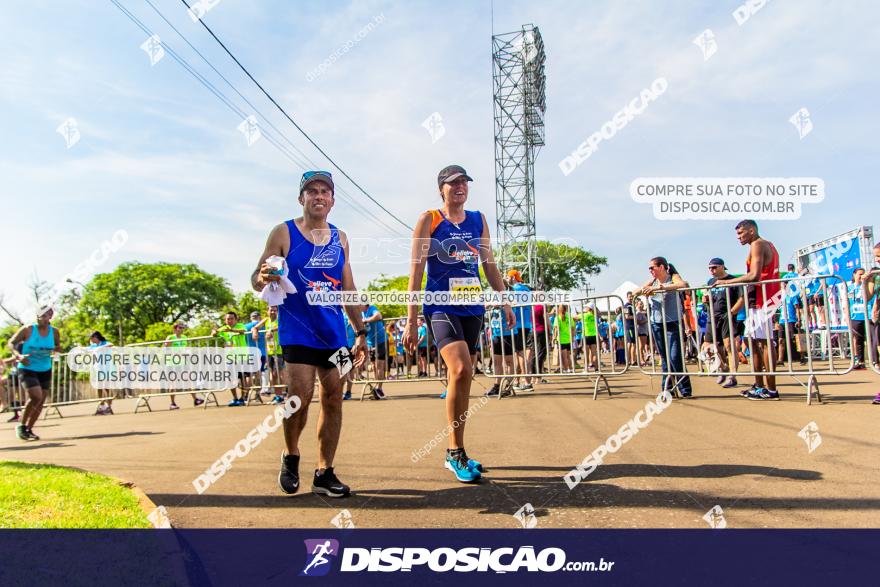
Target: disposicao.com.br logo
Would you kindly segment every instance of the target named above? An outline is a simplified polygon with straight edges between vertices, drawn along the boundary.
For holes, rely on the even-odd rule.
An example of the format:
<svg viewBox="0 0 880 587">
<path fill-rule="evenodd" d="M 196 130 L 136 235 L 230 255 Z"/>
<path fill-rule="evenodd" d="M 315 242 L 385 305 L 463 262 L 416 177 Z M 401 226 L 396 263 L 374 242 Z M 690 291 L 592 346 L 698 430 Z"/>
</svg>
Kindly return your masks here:
<svg viewBox="0 0 880 587">
<path fill-rule="evenodd" d="M 446 547 L 432 549 L 416 547 L 396 547 L 374 548 L 350 547 L 342 549 L 339 572 L 411 572 L 414 567 L 424 567 L 433 572 L 492 572 L 496 573 L 576 571 L 610 571 L 615 563 L 602 558 L 598 561 L 567 561 L 567 554 L 562 548 L 550 547 L 536 552 L 534 545 L 515 547 L 467 547 L 458 549 Z M 331 568 L 331 557 L 335 558 L 340 554 L 338 541 L 330 539 L 306 539 L 307 561 L 300 576 L 325 576 Z"/>
</svg>

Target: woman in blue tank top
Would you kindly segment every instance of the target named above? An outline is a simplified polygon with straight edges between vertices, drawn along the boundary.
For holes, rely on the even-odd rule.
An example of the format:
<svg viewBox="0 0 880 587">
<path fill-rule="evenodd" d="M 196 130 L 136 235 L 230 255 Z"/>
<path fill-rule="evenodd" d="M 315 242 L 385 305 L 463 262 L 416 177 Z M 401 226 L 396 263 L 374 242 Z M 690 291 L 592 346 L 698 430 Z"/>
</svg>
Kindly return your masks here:
<svg viewBox="0 0 880 587">
<path fill-rule="evenodd" d="M 351 490 L 335 476 L 333 464 L 342 426 L 343 383 L 350 369 L 363 363 L 366 354 L 365 331 L 359 307 L 345 305 L 345 311 L 356 334 L 354 347 L 349 351 L 341 305 L 310 304 L 308 294 L 314 292 L 355 291 L 354 279 L 348 257 L 348 242 L 345 234 L 326 220 L 335 202 L 335 188 L 331 173 L 324 171 L 309 171 L 302 175 L 298 200 L 303 207 L 303 216 L 277 225 L 271 232 L 257 269 L 252 275 L 252 285 L 258 292 L 281 276 L 265 261 L 273 255 L 285 258 L 289 272 L 288 277 L 296 289 L 296 293 L 287 293 L 278 311 L 278 337 L 282 352 L 288 389 L 285 411 L 295 408 L 288 402 L 297 398 L 301 405 L 283 420 L 285 445 L 278 482 L 283 493 L 291 495 L 299 490 L 299 437 L 305 425 L 314 390 L 315 377 L 319 380 L 321 411 L 318 427 L 318 464 L 312 483 L 313 493 L 335 497 L 347 497 Z"/>
<path fill-rule="evenodd" d="M 422 213 L 414 230 L 409 291 L 419 290 L 427 264 L 426 292 L 478 292 L 481 288 L 479 269 L 481 262 L 487 279 L 495 291 L 505 292 L 505 286 L 491 250 L 488 226 L 482 212 L 464 210 L 471 178 L 461 166 L 451 165 L 440 171 L 437 182 L 443 207 Z M 448 369 L 448 388 L 446 393 L 447 419 L 451 428 L 445 466 L 462 482 L 475 482 L 480 479 L 482 468 L 480 463 L 468 458 L 464 448 L 464 428 L 478 340 L 482 327 L 484 309 L 482 305 L 447 305 L 431 303 L 423 306 L 424 317 L 432 335 L 432 339 Z M 407 347 L 415 353 L 419 338 L 417 324 L 418 307 L 411 305 L 408 309 L 408 317 L 404 339 Z M 515 325 L 515 318 L 509 304 L 502 307 L 509 325 Z"/>
<path fill-rule="evenodd" d="M 38 436 L 33 433 L 32 428 L 41 413 L 50 393 L 52 366 L 52 354 L 60 351 L 60 336 L 58 330 L 52 327 L 50 323 L 54 313 L 51 307 L 43 307 L 39 311 L 36 323 L 21 328 L 7 343 L 13 355 L 18 361 L 18 370 L 20 378 L 28 394 L 28 401 L 23 411 L 20 424 L 16 428 L 16 436 L 22 440 L 39 440 Z"/>
</svg>

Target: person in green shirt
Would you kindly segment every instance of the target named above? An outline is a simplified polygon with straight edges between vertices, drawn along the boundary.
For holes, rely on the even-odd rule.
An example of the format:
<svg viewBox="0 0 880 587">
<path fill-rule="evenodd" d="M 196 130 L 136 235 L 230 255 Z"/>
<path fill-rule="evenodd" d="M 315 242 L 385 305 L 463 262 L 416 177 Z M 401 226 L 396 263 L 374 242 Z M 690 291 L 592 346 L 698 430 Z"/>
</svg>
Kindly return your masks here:
<svg viewBox="0 0 880 587">
<path fill-rule="evenodd" d="M 248 346 L 246 337 L 248 332 L 244 323 L 239 322 L 237 313 L 233 311 L 228 311 L 224 317 L 224 325 L 219 328 L 212 329 L 211 336 L 219 336 L 224 339 L 226 347 L 247 348 Z M 239 372 L 238 377 L 242 392 L 240 398 L 235 387 L 232 391 L 233 400 L 226 406 L 231 407 L 245 406 L 248 394 L 249 377 L 245 373 Z"/>
<path fill-rule="evenodd" d="M 588 303 L 584 312 L 581 316 L 585 350 L 585 370 L 598 370 L 597 331 L 597 315 L 594 303 Z"/>
<path fill-rule="evenodd" d="M 559 345 L 560 359 L 561 368 L 563 373 L 571 372 L 571 340 L 574 327 L 572 320 L 572 316 L 567 305 L 561 304 L 557 307 L 556 318 L 554 324 L 554 336 Z"/>
<path fill-rule="evenodd" d="M 187 340 L 183 333 L 186 326 L 181 322 L 176 322 L 173 327 L 173 333 L 167 337 L 164 343 L 165 347 L 179 348 L 187 346 Z M 193 403 L 194 407 L 198 407 L 204 403 L 203 399 L 197 397 L 197 393 L 192 393 Z M 179 409 L 175 401 L 175 395 L 171 393 L 169 410 L 174 410 Z M 166 356 L 166 364 L 169 364 L 169 358 Z"/>
<path fill-rule="evenodd" d="M 273 390 L 277 390 L 272 401 L 273 404 L 281 404 L 286 396 L 286 387 L 283 383 L 282 376 L 285 364 L 283 359 L 281 346 L 279 341 L 278 332 L 279 325 L 278 320 L 278 310 L 277 306 L 270 306 L 268 312 L 268 317 L 263 319 L 260 323 L 255 326 L 255 329 L 261 329 L 265 331 L 265 335 L 267 359 L 267 365 L 269 370 L 270 384 Z"/>
</svg>

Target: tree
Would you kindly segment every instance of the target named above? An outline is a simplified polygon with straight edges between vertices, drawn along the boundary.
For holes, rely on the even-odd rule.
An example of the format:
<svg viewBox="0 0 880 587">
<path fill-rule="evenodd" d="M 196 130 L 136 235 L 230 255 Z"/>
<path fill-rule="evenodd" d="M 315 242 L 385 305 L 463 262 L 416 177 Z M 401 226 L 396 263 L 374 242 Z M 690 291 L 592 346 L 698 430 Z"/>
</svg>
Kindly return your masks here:
<svg viewBox="0 0 880 587">
<path fill-rule="evenodd" d="M 6 346 L 8 342 L 21 326 L 20 324 L 9 324 L 0 328 L 0 358 L 10 357 L 11 353 Z"/>
<path fill-rule="evenodd" d="M 170 335 L 174 333 L 173 328 L 173 323 L 169 322 L 159 322 L 148 326 L 145 332 L 144 339 L 147 341 L 163 341 Z"/>
<path fill-rule="evenodd" d="M 91 328 L 101 330 L 110 338 L 118 339 L 121 330 L 122 340 L 116 340 L 117 344 L 144 340 L 148 326 L 161 322 L 172 323 L 179 320 L 186 322 L 196 319 L 202 319 L 219 308 L 234 303 L 233 293 L 224 279 L 201 270 L 195 264 L 151 263 L 128 262 L 120 265 L 110 273 L 98 274 L 85 286 L 78 307 L 77 318 L 90 324 Z"/>
<path fill-rule="evenodd" d="M 262 317 L 266 317 L 268 310 L 268 304 L 257 297 L 253 291 L 247 291 L 237 296 L 235 303 L 235 309 L 241 321 L 248 322 L 250 314 L 254 311 L 259 311 Z"/>
<path fill-rule="evenodd" d="M 407 291 L 409 278 L 407 275 L 399 276 L 395 277 L 382 274 L 379 278 L 372 280 L 365 289 L 367 291 Z M 402 304 L 397 305 L 389 304 L 376 304 L 384 319 L 391 318 L 402 317 L 407 315 L 407 306 Z"/>
<path fill-rule="evenodd" d="M 603 266 L 607 266 L 607 259 L 583 248 L 564 244 L 555 244 L 549 241 L 540 240 L 536 244 L 537 274 L 534 279 L 530 276 L 524 273 L 523 277 L 525 281 L 546 290 L 574 290 L 587 284 L 588 276 L 598 274 Z M 511 264 L 524 264 L 526 260 L 521 248 L 517 247 L 510 247 L 505 258 Z M 495 256 L 501 258 L 500 253 Z"/>
<path fill-rule="evenodd" d="M 11 310 L 4 302 L 4 295 L 0 293 L 0 310 L 10 319 L 16 324 L 20 326 L 24 324 L 24 323 L 18 314 Z"/>
</svg>

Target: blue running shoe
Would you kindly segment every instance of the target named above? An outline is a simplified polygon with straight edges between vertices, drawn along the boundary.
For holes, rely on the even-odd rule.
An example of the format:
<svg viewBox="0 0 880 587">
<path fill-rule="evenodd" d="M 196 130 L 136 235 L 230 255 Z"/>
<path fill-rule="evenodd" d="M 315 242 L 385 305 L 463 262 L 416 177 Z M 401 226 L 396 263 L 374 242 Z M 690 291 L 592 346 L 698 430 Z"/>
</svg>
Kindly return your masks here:
<svg viewBox="0 0 880 587">
<path fill-rule="evenodd" d="M 456 449 L 452 451 L 447 450 L 446 457 L 445 467 L 454 473 L 457 479 L 463 483 L 473 483 L 479 481 L 481 476 L 480 472 L 470 467 L 469 461 L 463 449 Z"/>
<path fill-rule="evenodd" d="M 765 388 L 757 388 L 755 392 L 749 395 L 747 399 L 754 400 L 778 400 L 780 399 L 778 391 L 774 390 L 770 390 Z"/>
<path fill-rule="evenodd" d="M 351 393 L 350 391 L 346 391 L 343 396 L 343 400 L 350 400 L 351 398 Z"/>
<path fill-rule="evenodd" d="M 468 459 L 468 466 L 472 469 L 481 473 L 485 471 L 481 463 L 477 461 L 472 459 Z"/>
<path fill-rule="evenodd" d="M 447 390 L 444 390 L 439 397 L 441 398 L 439 399 L 446 399 L 447 394 Z"/>
</svg>

